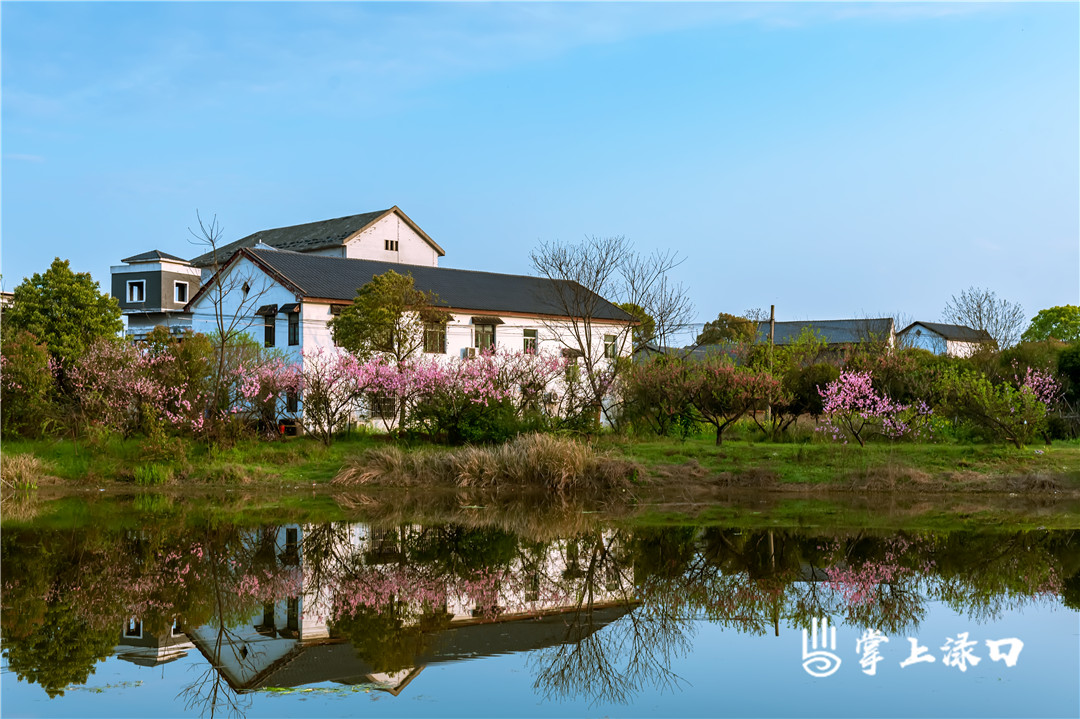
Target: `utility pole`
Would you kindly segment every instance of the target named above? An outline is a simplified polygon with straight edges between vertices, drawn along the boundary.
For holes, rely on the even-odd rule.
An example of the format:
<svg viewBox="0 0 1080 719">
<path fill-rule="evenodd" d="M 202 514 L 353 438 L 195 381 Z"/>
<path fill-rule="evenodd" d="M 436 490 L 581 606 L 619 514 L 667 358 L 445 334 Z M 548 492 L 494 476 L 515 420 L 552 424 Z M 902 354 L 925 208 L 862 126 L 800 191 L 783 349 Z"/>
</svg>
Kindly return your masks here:
<svg viewBox="0 0 1080 719">
<path fill-rule="evenodd" d="M 773 376 L 773 362 L 775 330 L 775 305 L 770 305 L 769 336 L 769 375 Z M 771 394 L 771 389 L 767 398 L 766 421 L 771 423 L 772 419 Z"/>
</svg>

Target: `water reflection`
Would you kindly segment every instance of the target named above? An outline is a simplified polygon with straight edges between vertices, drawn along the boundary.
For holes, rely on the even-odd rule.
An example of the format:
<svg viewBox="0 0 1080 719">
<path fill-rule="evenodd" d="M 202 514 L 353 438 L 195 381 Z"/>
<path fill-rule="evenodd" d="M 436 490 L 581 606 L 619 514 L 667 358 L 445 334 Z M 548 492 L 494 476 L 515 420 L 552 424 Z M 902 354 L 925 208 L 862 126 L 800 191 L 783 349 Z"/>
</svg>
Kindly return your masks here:
<svg viewBox="0 0 1080 719">
<path fill-rule="evenodd" d="M 752 531 L 720 527 L 630 528 L 598 525 L 561 535 L 550 529 L 529 535 L 489 526 L 352 523 L 303 524 L 245 527 L 222 523 L 191 528 L 180 521 L 118 532 L 102 528 L 56 531 L 29 529 L 5 530 L 0 538 L 3 584 L 2 643 L 9 670 L 54 697 L 85 682 L 107 656 L 151 668 L 198 654 L 205 669 L 186 686 L 182 697 L 188 709 L 207 715 L 243 715 L 255 691 L 331 682 L 398 695 L 430 666 L 526 651 L 536 694 L 548 700 L 584 699 L 595 704 L 630 703 L 638 692 L 679 691 L 683 681 L 672 667 L 693 648 L 694 634 L 702 619 L 738 633 L 772 635 L 809 628 L 814 617 L 830 616 L 852 626 L 898 636 L 916 632 L 931 602 L 941 602 L 974 620 L 986 621 L 1046 597 L 1077 609 L 1080 586 L 1080 537 L 1073 531 L 997 533 L 881 533 L 783 529 Z"/>
</svg>

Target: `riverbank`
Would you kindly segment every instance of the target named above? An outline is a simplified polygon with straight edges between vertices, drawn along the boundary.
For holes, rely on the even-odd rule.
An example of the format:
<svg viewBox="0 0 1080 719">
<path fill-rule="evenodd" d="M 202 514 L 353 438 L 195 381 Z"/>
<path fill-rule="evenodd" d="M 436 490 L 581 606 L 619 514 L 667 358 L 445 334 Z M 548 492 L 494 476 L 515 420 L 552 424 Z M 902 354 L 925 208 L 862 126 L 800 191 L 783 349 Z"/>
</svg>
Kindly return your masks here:
<svg viewBox="0 0 1080 719">
<path fill-rule="evenodd" d="M 619 487 L 623 479 L 636 490 L 692 488 L 744 488 L 764 490 L 924 492 L 1080 492 L 1080 442 L 1064 442 L 1021 449 L 997 445 L 955 443 L 842 445 L 825 442 L 779 443 L 733 440 L 717 448 L 709 438 L 636 440 L 607 435 L 593 441 L 575 467 L 595 456 L 602 461 L 607 487 Z M 67 440 L 4 441 L 3 462 L 10 467 L 13 458 L 28 454 L 40 460 L 34 484 L 80 486 L 264 485 L 307 486 L 327 484 L 347 471 L 365 470 L 365 462 L 384 461 L 388 453 L 407 459 L 413 476 L 418 461 L 446 467 L 451 456 L 464 450 L 418 443 L 392 442 L 378 435 L 353 435 L 326 447 L 309 437 L 270 441 L 242 441 L 225 450 L 189 440 L 178 440 L 171 455 L 147 459 L 142 441 L 113 438 L 95 445 Z M 436 473 L 428 477 L 410 476 L 408 483 L 390 473 L 370 472 L 364 485 L 455 484 Z M 473 459 L 484 454 L 471 448 Z"/>
</svg>

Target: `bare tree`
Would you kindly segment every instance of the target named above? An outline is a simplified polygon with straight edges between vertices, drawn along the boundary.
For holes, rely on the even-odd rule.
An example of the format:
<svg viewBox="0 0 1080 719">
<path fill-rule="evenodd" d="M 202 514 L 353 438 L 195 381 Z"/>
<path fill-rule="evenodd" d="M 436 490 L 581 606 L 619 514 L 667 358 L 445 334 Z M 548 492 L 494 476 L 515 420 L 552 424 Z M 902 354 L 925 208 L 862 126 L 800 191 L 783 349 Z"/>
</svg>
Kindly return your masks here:
<svg viewBox="0 0 1080 719">
<path fill-rule="evenodd" d="M 226 380 L 230 351 L 254 323 L 255 312 L 261 300 L 270 288 L 265 277 L 257 278 L 252 271 L 238 271 L 225 266 L 232 256 L 225 256 L 221 249 L 224 231 L 215 214 L 209 221 L 204 221 L 197 210 L 198 229 L 188 228 L 193 238 L 190 242 L 206 249 L 211 256 L 210 269 L 213 273 L 204 286 L 207 301 L 211 305 L 216 368 L 212 389 L 212 408 L 225 408 L 229 401 L 227 394 L 228 384 Z"/>
<path fill-rule="evenodd" d="M 619 371 L 619 362 L 613 361 L 611 344 L 604 335 L 614 336 L 615 355 L 632 345 L 631 334 L 635 323 L 631 320 L 622 321 L 612 310 L 611 305 L 629 303 L 642 309 L 655 323 L 654 338 L 662 347 L 669 337 L 687 328 L 693 309 L 683 286 L 672 282 L 668 275 L 682 261 L 675 253 L 658 251 L 646 256 L 635 251 L 631 242 L 623 236 L 602 237 L 590 236 L 580 243 L 571 244 L 558 241 L 542 243 L 530 256 L 534 269 L 540 276 L 551 280 L 551 297 L 563 317 L 546 323 L 547 328 L 564 347 L 568 355 L 580 358 L 583 372 L 581 380 L 587 404 L 610 412 L 603 403 Z"/>
<path fill-rule="evenodd" d="M 942 312 L 943 321 L 967 326 L 977 330 L 984 330 L 993 338 L 1000 348 L 1008 348 L 1018 341 L 1026 321 L 1026 316 L 1021 306 L 997 297 L 995 292 L 973 286 L 957 295 L 953 295 Z"/>
</svg>

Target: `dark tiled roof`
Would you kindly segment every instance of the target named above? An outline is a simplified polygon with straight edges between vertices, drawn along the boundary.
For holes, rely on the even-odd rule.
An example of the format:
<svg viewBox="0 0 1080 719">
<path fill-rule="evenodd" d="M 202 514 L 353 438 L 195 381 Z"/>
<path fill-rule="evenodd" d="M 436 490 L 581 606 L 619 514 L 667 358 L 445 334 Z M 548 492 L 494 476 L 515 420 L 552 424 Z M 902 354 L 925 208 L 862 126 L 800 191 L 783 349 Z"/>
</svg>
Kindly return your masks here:
<svg viewBox="0 0 1080 719">
<path fill-rule="evenodd" d="M 188 260 L 157 250 L 153 250 L 126 258 L 120 261 L 127 263 L 154 262 L 163 261 L 167 261 L 188 264 Z"/>
<path fill-rule="evenodd" d="M 798 340 L 803 331 L 808 329 L 827 344 L 851 344 L 874 340 L 887 341 L 893 329 L 893 320 L 889 318 L 855 319 L 775 322 L 774 337 L 774 344 L 780 346 L 791 344 Z M 769 322 L 759 322 L 758 327 L 758 341 L 767 342 L 769 337 Z"/>
<path fill-rule="evenodd" d="M 278 249 L 306 252 L 328 247 L 340 246 L 346 238 L 365 228 L 387 213 L 395 210 L 427 240 L 440 255 L 444 254 L 441 248 L 431 240 L 397 208 L 388 209 L 286 227 L 263 230 L 218 248 L 217 257 L 222 264 L 236 251 L 242 248 L 251 248 L 260 243 Z M 213 264 L 213 253 L 205 253 L 190 261 L 194 266 L 205 267 Z"/>
<path fill-rule="evenodd" d="M 246 250 L 244 251 L 291 283 L 305 297 L 352 302 L 358 288 L 391 269 L 400 274 L 411 274 L 417 289 L 435 293 L 441 305 L 456 309 L 537 315 L 565 316 L 566 312 L 557 297 L 557 287 L 553 281 L 544 278 L 354 259 L 337 258 L 310 254 L 269 250 Z M 596 301 L 593 318 L 632 322 L 632 317 L 606 300 L 593 296 Z M 563 287 L 572 288 L 577 286 L 563 282 Z"/>
<path fill-rule="evenodd" d="M 966 326 L 950 324 L 916 321 L 897 334 L 906 334 L 917 325 L 924 327 L 948 340 L 967 342 L 992 342 L 994 338 L 985 330 L 977 330 Z"/>
</svg>

